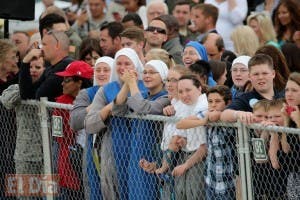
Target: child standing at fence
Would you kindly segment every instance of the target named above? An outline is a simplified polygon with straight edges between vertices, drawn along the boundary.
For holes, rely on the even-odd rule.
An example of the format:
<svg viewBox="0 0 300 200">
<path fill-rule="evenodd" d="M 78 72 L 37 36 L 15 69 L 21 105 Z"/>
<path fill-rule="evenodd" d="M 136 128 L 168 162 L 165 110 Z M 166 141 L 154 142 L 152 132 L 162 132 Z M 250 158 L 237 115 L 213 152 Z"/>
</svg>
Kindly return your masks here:
<svg viewBox="0 0 300 200">
<path fill-rule="evenodd" d="M 196 129 L 192 130 L 183 130 L 169 129 L 169 133 L 166 132 L 170 137 L 167 144 L 168 148 L 164 150 L 163 157 L 162 166 L 154 172 L 158 174 L 164 173 L 170 169 L 172 171 L 174 167 L 175 161 L 175 153 L 187 146 L 191 146 L 191 142 L 195 142 L 193 138 L 195 139 L 192 131 L 196 131 Z M 175 110 L 176 111 L 175 116 L 180 117 L 186 117 L 190 115 L 197 114 L 199 118 L 204 118 L 204 114 L 207 110 L 207 99 L 205 94 L 201 94 L 201 89 L 200 91 L 200 96 L 199 93 L 195 93 L 193 97 L 190 102 L 187 102 L 186 97 L 183 93 L 185 89 L 181 83 L 179 88 L 178 86 L 178 95 L 180 100 L 179 104 L 176 105 Z M 183 78 L 193 80 L 188 76 L 184 76 Z M 203 119 L 207 121 L 207 118 Z M 200 131 L 202 131 L 202 127 L 201 129 Z"/>
<path fill-rule="evenodd" d="M 266 163 L 257 164 L 254 173 L 254 185 L 258 185 L 255 188 L 255 194 L 257 198 L 263 198 L 264 195 L 268 199 L 285 199 L 287 175 L 285 169 L 279 166 L 279 159 L 285 156 L 283 151 L 279 150 L 281 145 L 282 149 L 286 148 L 287 143 L 285 137 L 281 137 L 280 145 L 280 147 L 279 143 L 272 145 L 274 138 L 278 139 L 279 134 L 283 135 L 285 134 L 280 133 L 265 131 L 261 131 L 260 137 L 265 139 L 267 146 L 269 150 L 270 162 Z M 284 119 L 281 111 L 283 103 L 283 99 L 272 100 L 267 102 L 267 112 L 268 120 L 262 122 L 260 123 L 266 126 L 270 125 L 283 126 L 284 124 Z"/>
<path fill-rule="evenodd" d="M 204 127 L 197 127 L 192 129 L 184 130 L 176 130 L 176 132 L 172 132 L 170 133 L 176 135 L 179 133 L 186 138 L 186 144 L 181 147 L 182 151 L 178 152 L 178 156 L 177 165 L 172 172 L 172 175 L 175 176 L 175 195 L 176 199 L 204 199 L 204 180 L 203 176 L 204 170 L 204 162 L 202 162 L 204 159 L 207 151 L 206 146 L 206 138 L 205 131 Z M 178 96 L 183 104 L 178 113 L 181 117 L 192 115 L 196 115 L 200 118 L 204 118 L 206 112 L 208 108 L 207 98 L 205 92 L 203 95 L 201 85 L 199 80 L 194 76 L 190 75 L 180 77 L 178 84 Z M 197 161 L 189 162 L 189 161 L 196 151 L 199 151 L 201 155 L 197 159 Z"/>
<path fill-rule="evenodd" d="M 206 195 L 206 199 L 218 199 L 235 200 L 235 171 L 236 167 L 235 165 L 237 161 L 235 151 L 235 133 L 234 129 L 229 129 L 225 127 L 213 126 L 207 126 L 207 142 L 208 150 L 206 160 L 206 171 L 205 176 L 206 190 L 205 188 Z M 231 101 L 231 92 L 228 87 L 219 85 L 209 89 L 207 93 L 208 103 L 208 110 L 206 117 L 208 120 L 193 118 L 184 119 L 177 123 L 177 127 L 186 129 L 206 125 L 208 121 L 213 122 L 219 121 L 221 113 Z M 195 153 L 194 160 L 198 156 Z"/>
</svg>

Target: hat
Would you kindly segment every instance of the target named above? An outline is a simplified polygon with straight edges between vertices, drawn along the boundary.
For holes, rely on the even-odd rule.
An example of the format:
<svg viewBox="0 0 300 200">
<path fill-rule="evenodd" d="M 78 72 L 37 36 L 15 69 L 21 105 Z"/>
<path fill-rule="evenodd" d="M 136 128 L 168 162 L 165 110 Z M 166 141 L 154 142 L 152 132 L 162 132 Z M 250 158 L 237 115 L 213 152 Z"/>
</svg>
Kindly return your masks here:
<svg viewBox="0 0 300 200">
<path fill-rule="evenodd" d="M 233 66 L 238 63 L 242 64 L 246 67 L 248 68 L 248 63 L 251 58 L 252 57 L 248 56 L 242 55 L 244 56 L 240 56 L 233 60 L 232 65 Z"/>
<path fill-rule="evenodd" d="M 167 77 L 168 72 L 168 68 L 166 64 L 163 61 L 159 60 L 152 60 L 148 61 L 145 65 L 146 66 L 150 65 L 152 67 L 158 72 L 159 72 L 160 75 L 162 80 L 165 80 Z"/>
<path fill-rule="evenodd" d="M 189 46 L 194 48 L 194 50 L 195 48 L 197 52 L 201 58 L 201 60 L 209 61 L 208 60 L 207 52 L 204 46 L 198 42 L 196 41 L 192 41 L 188 42 L 185 46 L 185 48 Z"/>
<path fill-rule="evenodd" d="M 136 51 L 130 48 L 122 48 L 115 54 L 114 61 L 114 68 L 112 74 L 111 81 L 119 81 L 119 79 L 118 75 L 116 71 L 116 63 L 119 56 L 125 56 L 132 61 L 133 64 L 138 74 L 138 79 L 141 80 L 142 80 L 142 76 L 141 76 L 143 69 L 143 65 L 136 52 Z"/>
<path fill-rule="evenodd" d="M 90 65 L 85 62 L 81 61 L 74 61 L 67 66 L 65 70 L 61 72 L 57 72 L 56 75 L 64 77 L 68 77 L 75 76 L 88 79 L 91 79 L 93 75 L 93 69 Z"/>
<path fill-rule="evenodd" d="M 114 65 L 114 59 L 110 57 L 106 56 L 102 56 L 104 57 L 101 57 L 97 59 L 95 64 L 94 66 L 94 70 L 95 70 L 97 65 L 100 63 L 106 63 L 111 70 L 110 80 L 111 82 L 112 73 Z M 93 84 L 96 85 L 97 85 L 95 74 L 94 72 L 94 79 Z"/>
</svg>

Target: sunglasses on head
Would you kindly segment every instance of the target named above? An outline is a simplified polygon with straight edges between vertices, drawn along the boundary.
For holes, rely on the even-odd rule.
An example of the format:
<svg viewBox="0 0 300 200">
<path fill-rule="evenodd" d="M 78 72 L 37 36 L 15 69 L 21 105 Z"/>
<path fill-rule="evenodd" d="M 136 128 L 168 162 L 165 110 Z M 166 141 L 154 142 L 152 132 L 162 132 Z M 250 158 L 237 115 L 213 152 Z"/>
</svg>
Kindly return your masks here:
<svg viewBox="0 0 300 200">
<path fill-rule="evenodd" d="M 148 27 L 147 27 L 146 31 L 153 32 L 157 31 L 155 32 L 162 34 L 166 34 L 166 30 L 162 28 L 150 26 Z"/>
</svg>

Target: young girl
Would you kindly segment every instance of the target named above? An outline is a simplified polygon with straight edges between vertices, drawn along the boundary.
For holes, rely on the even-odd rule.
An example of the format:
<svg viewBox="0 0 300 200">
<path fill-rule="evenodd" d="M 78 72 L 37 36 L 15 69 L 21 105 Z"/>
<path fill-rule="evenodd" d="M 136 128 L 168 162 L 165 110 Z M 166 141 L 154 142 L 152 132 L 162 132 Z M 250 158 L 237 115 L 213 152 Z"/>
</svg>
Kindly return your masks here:
<svg viewBox="0 0 300 200">
<path fill-rule="evenodd" d="M 300 135 L 289 134 L 287 136 L 287 140 L 290 146 L 290 152 L 284 158 L 283 162 L 287 167 L 288 171 L 287 186 L 287 193 L 289 199 L 299 199 L 300 193 L 299 189 L 300 177 L 300 170 L 299 166 L 300 160 Z M 285 126 L 296 128 L 300 128 L 300 115 L 299 111 L 300 101 L 300 73 L 295 72 L 289 75 L 285 90 L 285 97 L 286 103 L 283 107 L 282 111 L 284 115 L 285 120 L 284 121 Z"/>
<path fill-rule="evenodd" d="M 184 76 L 178 80 L 180 80 L 178 84 L 178 96 L 180 100 L 175 106 L 176 111 L 175 116 L 180 117 L 186 117 L 193 114 L 198 114 L 202 118 L 204 117 L 204 113 L 207 109 L 207 102 L 206 95 L 201 93 L 201 87 L 199 81 L 195 82 L 194 83 L 193 76 Z M 170 128 L 168 134 L 169 138 L 168 148 L 164 151 L 163 160 L 161 168 L 157 169 L 155 172 L 158 174 L 166 172 L 174 163 L 174 159 L 175 153 L 182 149 L 182 148 L 191 146 L 195 139 L 193 131 L 197 129 L 182 131 Z M 194 90 L 195 93 L 193 95 L 189 94 L 192 90 L 191 84 L 195 86 L 199 83 L 198 90 Z"/>
<path fill-rule="evenodd" d="M 234 148 L 234 139 L 235 135 L 233 129 L 227 129 L 224 127 L 215 127 L 211 126 L 207 128 L 207 144 L 208 148 L 206 160 L 206 172 L 205 176 L 206 190 L 206 199 L 235 199 L 235 188 L 234 184 L 235 180 L 234 168 L 234 163 L 236 163 Z M 219 120 L 221 113 L 231 101 L 231 94 L 230 89 L 226 86 L 219 85 L 209 89 L 207 93 L 208 103 L 208 108 L 209 110 L 204 119 L 199 119 L 191 117 L 184 119 L 177 123 L 177 128 L 181 128 L 186 129 L 206 125 L 208 121 L 215 122 Z M 198 150 L 187 162 L 190 167 L 192 163 L 197 163 L 199 157 L 203 157 L 203 153 Z"/>
<path fill-rule="evenodd" d="M 183 150 L 178 153 L 178 160 L 177 162 L 178 166 L 171 172 L 175 177 L 175 191 L 176 199 L 193 199 L 196 197 L 203 197 L 204 191 L 204 181 L 201 181 L 204 171 L 204 166 L 202 161 L 204 156 L 198 159 L 198 162 L 188 167 L 186 163 L 197 149 L 205 155 L 206 153 L 206 139 L 204 127 L 198 127 L 187 130 L 179 130 L 175 129 L 171 132 L 167 132 L 168 136 L 166 136 L 171 138 L 171 145 L 178 144 L 177 148 Z M 196 115 L 203 119 L 208 107 L 206 94 L 202 94 L 200 82 L 194 75 L 189 75 L 180 77 L 178 84 L 178 96 L 182 104 L 176 111 L 176 116 L 184 117 L 192 115 Z M 168 154 L 165 153 L 164 162 L 168 161 Z M 168 152 L 172 152 L 172 148 L 165 151 Z M 171 166 L 172 162 L 166 162 Z M 169 161 L 172 160 L 173 154 L 171 158 Z M 175 135 L 177 138 L 173 138 Z"/>
</svg>

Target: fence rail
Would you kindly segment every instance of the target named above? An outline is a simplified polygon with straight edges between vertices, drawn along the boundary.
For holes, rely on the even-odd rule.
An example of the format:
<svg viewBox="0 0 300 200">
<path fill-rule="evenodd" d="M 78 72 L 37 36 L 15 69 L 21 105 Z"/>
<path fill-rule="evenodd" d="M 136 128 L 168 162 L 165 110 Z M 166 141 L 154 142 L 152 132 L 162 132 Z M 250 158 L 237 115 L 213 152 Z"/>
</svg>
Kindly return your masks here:
<svg viewBox="0 0 300 200">
<path fill-rule="evenodd" d="M 211 123 L 206 126 L 209 131 L 217 128 L 227 134 L 222 136 L 222 140 L 216 142 L 214 134 L 208 134 L 207 139 L 213 144 L 228 146 L 234 150 L 229 154 L 232 160 L 226 164 L 233 169 L 218 168 L 217 162 L 218 154 L 225 152 L 216 151 L 214 146 L 208 146 L 207 159 L 196 164 L 184 172 L 182 176 L 176 177 L 172 176 L 172 170 L 182 170 L 185 162 L 195 153 L 195 149 L 182 148 L 174 154 L 166 154 L 161 145 L 164 141 L 164 127 L 168 124 L 176 123 L 179 118 L 153 115 L 140 115 L 130 114 L 122 117 L 118 116 L 111 117 L 107 124 L 106 131 L 95 134 L 88 134 L 83 131 L 74 133 L 69 127 L 69 112 L 73 106 L 50 102 L 44 99 L 40 101 L 23 101 L 11 110 L 7 110 L 1 103 L 1 147 L 0 158 L 1 166 L 0 199 L 28 198 L 37 196 L 41 197 L 45 196 L 49 199 L 55 199 L 59 196 L 66 199 L 206 199 L 208 185 L 216 189 L 211 194 L 218 190 L 222 195 L 222 189 L 232 195 L 232 199 L 269 199 L 273 198 L 284 199 L 295 199 L 299 197 L 299 166 L 300 160 L 299 151 L 300 130 L 286 127 L 254 125 L 245 125 L 239 122 L 235 123 Z M 147 173 L 147 167 L 154 166 L 160 167 L 167 155 L 172 155 L 169 168 L 162 174 Z M 273 139 L 280 135 L 279 148 L 270 155 Z M 186 145 L 194 145 L 198 138 L 193 136 L 191 140 L 187 139 Z M 28 157 L 33 147 L 37 147 L 35 159 Z M 221 174 L 227 179 L 221 181 L 216 177 L 211 177 L 212 174 Z M 281 138 L 286 135 L 288 146 L 285 150 Z M 261 140 L 262 133 L 266 133 L 267 137 Z M 276 158 L 279 164 L 276 169 Z M 230 186 L 232 178 L 234 184 Z M 25 184 L 27 180 L 31 184 Z"/>
</svg>

